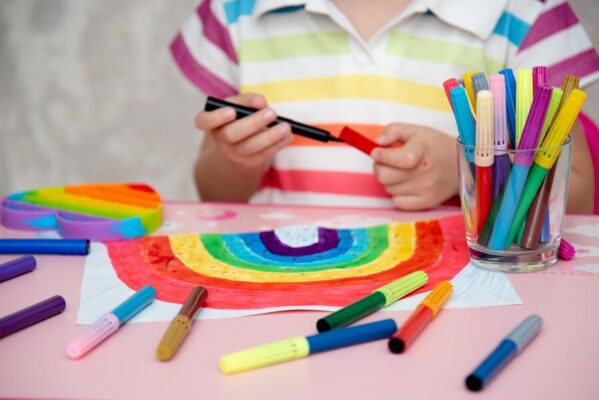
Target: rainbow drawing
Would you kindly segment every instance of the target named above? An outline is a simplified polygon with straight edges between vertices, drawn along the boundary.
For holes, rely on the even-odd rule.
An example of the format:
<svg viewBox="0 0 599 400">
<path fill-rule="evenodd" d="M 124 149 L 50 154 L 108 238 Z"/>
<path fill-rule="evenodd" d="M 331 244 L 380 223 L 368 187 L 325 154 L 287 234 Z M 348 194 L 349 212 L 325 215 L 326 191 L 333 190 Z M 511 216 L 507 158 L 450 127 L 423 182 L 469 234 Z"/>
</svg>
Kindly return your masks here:
<svg viewBox="0 0 599 400">
<path fill-rule="evenodd" d="M 3 225 L 11 229 L 34 230 L 56 229 L 63 238 L 86 238 L 96 241 L 104 241 L 135 238 L 151 233 L 162 225 L 162 204 L 159 194 L 147 184 L 111 184 L 93 184 L 51 187 L 15 193 L 2 199 L 0 210 L 0 220 Z"/>
<path fill-rule="evenodd" d="M 228 234 L 195 233 L 148 237 L 103 243 L 106 251 L 98 251 L 96 255 L 107 254 L 106 261 L 114 270 L 118 279 L 134 291 L 146 285 L 155 286 L 160 300 L 172 303 L 183 303 L 192 286 L 201 285 L 210 291 L 205 306 L 212 309 L 235 310 L 263 309 L 271 307 L 343 306 L 402 276 L 417 270 L 425 270 L 429 276 L 429 282 L 420 292 L 428 290 L 442 280 L 451 280 L 468 264 L 469 256 L 462 219 L 460 215 L 432 220 L 397 223 L 354 229 L 333 229 L 314 226 L 302 226 L 294 229 Z"/>
</svg>

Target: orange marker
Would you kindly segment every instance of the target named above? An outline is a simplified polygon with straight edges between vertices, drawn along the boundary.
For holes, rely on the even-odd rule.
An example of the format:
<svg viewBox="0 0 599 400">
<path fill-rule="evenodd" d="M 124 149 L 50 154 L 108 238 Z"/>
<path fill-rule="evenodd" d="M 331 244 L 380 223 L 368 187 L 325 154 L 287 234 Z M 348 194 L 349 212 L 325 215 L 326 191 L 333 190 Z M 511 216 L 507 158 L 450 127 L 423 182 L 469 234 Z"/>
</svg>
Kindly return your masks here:
<svg viewBox="0 0 599 400">
<path fill-rule="evenodd" d="M 401 353 L 412 344 L 415 339 L 422 331 L 435 317 L 441 308 L 449 298 L 453 289 L 452 284 L 448 281 L 442 281 L 431 292 L 418 306 L 414 312 L 410 317 L 389 340 L 388 345 L 391 352 L 396 353 Z"/>
</svg>

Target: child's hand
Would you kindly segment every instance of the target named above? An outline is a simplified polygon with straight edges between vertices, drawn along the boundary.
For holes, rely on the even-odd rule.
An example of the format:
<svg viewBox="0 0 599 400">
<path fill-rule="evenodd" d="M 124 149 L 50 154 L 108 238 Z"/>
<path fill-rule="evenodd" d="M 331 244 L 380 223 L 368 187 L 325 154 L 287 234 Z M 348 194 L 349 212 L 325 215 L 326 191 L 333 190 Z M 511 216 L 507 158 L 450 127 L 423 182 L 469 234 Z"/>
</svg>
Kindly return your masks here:
<svg viewBox="0 0 599 400">
<path fill-rule="evenodd" d="M 415 125 L 395 123 L 387 126 L 377 141 L 381 145 L 386 146 L 398 142 L 404 143 L 403 147 L 380 148 L 374 149 L 371 155 L 375 161 L 374 171 L 380 183 L 384 185 L 387 192 L 392 197 L 395 207 L 406 210 L 421 210 L 437 206 L 458 192 L 458 185 L 456 139 L 432 128 Z"/>
<path fill-rule="evenodd" d="M 228 98 L 225 100 L 262 110 L 239 120 L 235 120 L 235 111 L 231 108 L 225 108 L 207 112 L 203 110 L 197 114 L 195 121 L 198 128 L 210 135 L 218 150 L 225 158 L 240 166 L 251 168 L 265 166 L 269 164 L 273 155 L 291 141 L 292 136 L 289 124 L 281 123 L 269 128 L 266 126 L 276 119 L 276 115 L 274 111 L 268 108 L 264 96 L 250 93 Z"/>
</svg>

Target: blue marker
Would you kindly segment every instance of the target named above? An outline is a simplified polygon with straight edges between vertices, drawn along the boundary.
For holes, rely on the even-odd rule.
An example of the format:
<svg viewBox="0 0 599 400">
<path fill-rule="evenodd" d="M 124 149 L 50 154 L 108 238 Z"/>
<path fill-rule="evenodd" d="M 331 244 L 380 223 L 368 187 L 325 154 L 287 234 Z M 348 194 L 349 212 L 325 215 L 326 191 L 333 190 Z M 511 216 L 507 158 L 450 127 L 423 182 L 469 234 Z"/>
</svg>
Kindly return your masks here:
<svg viewBox="0 0 599 400">
<path fill-rule="evenodd" d="M 67 348 L 67 355 L 73 359 L 78 359 L 84 355 L 110 336 L 120 328 L 124 324 L 134 316 L 150 304 L 156 298 L 156 290 L 151 286 L 145 286 L 109 313 L 103 315 L 83 333 L 70 342 Z"/>
<path fill-rule="evenodd" d="M 62 255 L 85 255 L 89 254 L 90 246 L 90 241 L 86 239 L 0 239 L 0 254 L 39 254 Z"/>
<path fill-rule="evenodd" d="M 464 87 L 461 86 L 451 89 L 450 94 L 452 106 L 458 129 L 460 140 L 463 145 L 470 146 L 469 148 L 465 148 L 466 157 L 469 163 L 473 166 L 474 160 L 475 132 L 475 124 L 467 95 Z"/>
<path fill-rule="evenodd" d="M 481 391 L 495 375 L 517 355 L 534 339 L 541 329 L 542 321 L 538 315 L 533 314 L 527 318 L 514 329 L 494 350 L 466 379 L 465 383 L 468 389 L 472 391 Z"/>
<path fill-rule="evenodd" d="M 505 77 L 505 87 L 506 107 L 508 128 L 510 137 L 510 141 L 512 145 L 512 148 L 516 149 L 516 125 L 515 121 L 516 109 L 516 81 L 512 69 L 504 69 L 499 72 Z"/>
<path fill-rule="evenodd" d="M 508 243 L 508 233 L 514 217 L 517 206 L 527 178 L 528 172 L 535 156 L 537 145 L 543 125 L 552 92 L 552 88 L 546 85 L 538 87 L 537 95 L 534 99 L 525 125 L 523 131 L 519 147 L 514 158 L 514 162 L 504 191 L 504 195 L 498 212 L 488 245 L 489 249 L 496 250 L 503 250 L 511 247 L 511 243 Z"/>
<path fill-rule="evenodd" d="M 380 321 L 343 328 L 333 330 L 318 334 L 305 337 L 299 336 L 251 348 L 223 356 L 220 360 L 220 368 L 223 373 L 228 374 L 236 373 L 298 359 L 306 357 L 312 354 L 376 340 L 388 338 L 397 331 L 397 325 L 393 319 L 386 319 Z"/>
</svg>

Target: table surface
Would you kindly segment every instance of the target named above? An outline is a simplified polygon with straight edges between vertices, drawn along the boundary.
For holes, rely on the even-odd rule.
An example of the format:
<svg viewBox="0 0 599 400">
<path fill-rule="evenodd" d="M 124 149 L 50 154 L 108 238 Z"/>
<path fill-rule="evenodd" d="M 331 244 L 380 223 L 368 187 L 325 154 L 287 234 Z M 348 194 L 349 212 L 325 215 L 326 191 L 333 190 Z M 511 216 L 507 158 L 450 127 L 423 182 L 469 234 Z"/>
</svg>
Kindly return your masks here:
<svg viewBox="0 0 599 400">
<path fill-rule="evenodd" d="M 560 262 L 549 270 L 532 274 L 511 274 L 509 278 L 523 301 L 522 305 L 497 307 L 444 310 L 405 355 L 393 355 L 380 341 L 311 356 L 301 360 L 230 376 L 222 375 L 218 369 L 219 357 L 230 352 L 312 331 L 315 321 L 323 312 L 302 311 L 218 320 L 202 320 L 195 324 L 181 350 L 170 363 L 156 361 L 154 350 L 169 323 L 165 322 L 129 324 L 80 361 L 70 361 L 65 354 L 66 343 L 86 328 L 75 324 L 80 297 L 84 257 L 38 256 L 38 268 L 34 272 L 0 284 L 0 315 L 6 315 L 56 294 L 62 295 L 68 303 L 64 313 L 0 340 L 0 397 L 80 399 L 187 398 L 223 399 L 337 399 L 389 398 L 498 399 L 599 399 L 599 380 L 595 377 L 599 366 L 599 314 L 595 308 L 599 303 L 599 216 L 567 216 L 564 236 L 580 250 L 577 258 L 570 262 Z M 237 232 L 324 221 L 336 226 L 363 226 L 396 221 L 423 220 L 457 213 L 456 208 L 443 208 L 423 213 L 403 213 L 391 210 L 334 209 L 172 202 L 165 205 L 165 223 L 159 233 L 166 234 L 197 231 L 208 232 Z M 481 393 L 469 393 L 464 386 L 464 378 L 516 324 L 531 313 L 538 313 L 544 320 L 543 332 Z M 27 233 L 0 228 L 0 237 L 27 237 Z M 388 312 L 383 315 L 404 322 L 410 312 Z M 380 319 L 379 315 L 368 317 L 364 322 Z M 7 261 L 11 256 L 0 256 L 0 262 Z"/>
</svg>

